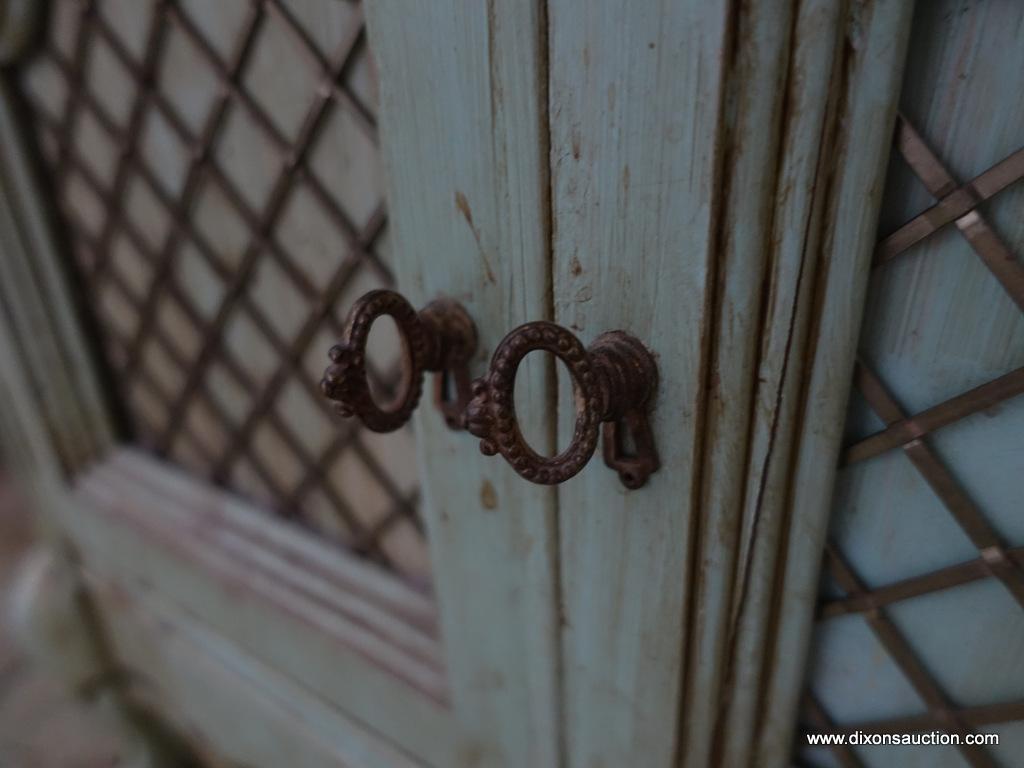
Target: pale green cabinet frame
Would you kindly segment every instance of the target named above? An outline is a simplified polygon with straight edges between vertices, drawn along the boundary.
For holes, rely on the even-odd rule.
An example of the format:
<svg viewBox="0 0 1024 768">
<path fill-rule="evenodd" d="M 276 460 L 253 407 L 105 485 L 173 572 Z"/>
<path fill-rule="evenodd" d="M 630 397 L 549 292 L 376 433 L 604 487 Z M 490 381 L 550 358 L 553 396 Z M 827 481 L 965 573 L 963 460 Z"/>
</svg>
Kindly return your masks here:
<svg viewBox="0 0 1024 768">
<path fill-rule="evenodd" d="M 657 352 L 662 377 L 653 422 L 663 467 L 641 491 L 627 491 L 596 463 L 558 489 L 530 485 L 424 407 L 416 419 L 437 603 L 127 448 L 111 449 L 111 431 L 59 271 L 58 257 L 6 98 L 0 99 L 1 407 L 6 448 L 18 455 L 57 531 L 75 545 L 119 663 L 140 672 L 122 693 L 149 706 L 223 760 L 247 765 L 780 767 L 788 763 L 821 551 L 912 7 L 902 0 L 805 0 L 799 3 L 496 1 L 367 2 L 364 6 L 381 81 L 381 124 L 399 289 L 417 306 L 441 294 L 458 298 L 474 316 L 482 342 L 475 375 L 504 333 L 527 320 L 554 319 L 588 342 L 607 329 L 627 329 Z M 556 369 L 537 366 L 519 379 L 528 434 L 547 434 L 550 450 L 572 426 L 541 421 L 557 404 Z M 73 489 L 58 471 L 53 441 L 104 459 Z M 440 622 L 440 643 L 422 627 Z"/>
</svg>

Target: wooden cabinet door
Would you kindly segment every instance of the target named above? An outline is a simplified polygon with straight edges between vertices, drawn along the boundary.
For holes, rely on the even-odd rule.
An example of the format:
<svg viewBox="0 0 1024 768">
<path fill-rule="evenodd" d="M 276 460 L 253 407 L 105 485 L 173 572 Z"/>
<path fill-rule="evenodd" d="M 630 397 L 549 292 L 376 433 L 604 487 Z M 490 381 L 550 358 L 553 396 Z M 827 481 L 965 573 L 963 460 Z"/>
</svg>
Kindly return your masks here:
<svg viewBox="0 0 1024 768">
<path fill-rule="evenodd" d="M 370 288 L 393 285 L 376 121 L 376 86 L 360 4 L 331 1 L 134 3 L 55 0 L 28 33 L 34 4 L 4 4 L 0 11 L 0 57 L 21 56 L 4 69 L 0 104 L 0 325 L 3 437 L 6 459 L 18 465 L 51 532 L 51 554 L 47 579 L 37 579 L 36 627 L 63 595 L 88 594 L 78 645 L 86 649 L 70 674 L 75 685 L 106 681 L 136 713 L 155 713 L 201 753 L 237 765 L 455 765 L 460 751 L 422 519 L 412 434 L 407 430 L 381 438 L 335 418 L 317 386 L 351 300 Z M 386 387 L 395 356 L 393 338 L 374 353 Z M 63 657 L 64 635 L 43 632 L 32 643 Z"/>
<path fill-rule="evenodd" d="M 912 8 L 899 0 L 721 4 L 552 0 L 520 3 L 303 1 L 135 4 L 57 0 L 38 86 L 56 100 L 33 109 L 69 243 L 46 240 L 43 219 L 18 226 L 18 212 L 45 209 L 8 96 L 3 102 L 5 278 L 6 417 L 34 457 L 28 469 L 59 530 L 76 547 L 114 659 L 129 669 L 124 697 L 158 712 L 209 752 L 245 765 L 604 766 L 785 766 L 789 757 L 824 530 Z M 529 483 L 424 403 L 415 414 L 415 456 L 400 450 L 407 433 L 364 440 L 345 423 L 307 417 L 285 399 L 293 378 L 310 395 L 309 361 L 357 294 L 345 274 L 367 264 L 418 307 L 441 295 L 465 304 L 481 341 L 471 372 L 482 376 L 501 337 L 526 321 L 553 320 L 588 344 L 606 330 L 626 330 L 650 347 L 660 372 L 651 420 L 661 466 L 644 487 L 629 491 L 598 457 L 557 488 Z M 86 354 L 69 284 L 55 272 L 72 250 L 88 305 L 141 318 L 124 345 L 101 320 L 104 365 L 130 418 L 154 417 L 148 450 L 126 446 Z M 532 354 L 515 381 L 521 430 L 542 454 L 565 448 L 573 428 L 566 370 Z M 331 494 L 332 472 L 353 444 L 380 457 L 377 474 L 341 474 L 342 490 L 359 489 L 352 534 L 335 546 L 268 513 L 274 506 L 316 528 L 312 503 L 294 504 L 298 488 Z M 414 579 L 376 532 L 406 521 L 401 493 L 386 516 L 359 524 L 378 484 L 416 464 L 429 567 Z M 131 273 L 112 278 L 121 245 L 142 254 L 145 291 L 133 308 Z M 141 339 L 156 338 L 167 375 L 149 375 Z M 218 409 L 190 425 L 191 402 L 219 401 Z M 163 330 L 160 300 L 187 318 Z M 316 77 L 291 76 L 298 60 Z M 45 281 L 29 265 L 49 264 Z"/>
<path fill-rule="evenodd" d="M 660 380 L 652 418 L 662 468 L 640 490 L 627 490 L 598 458 L 554 491 L 522 481 L 501 459 L 477 456 L 467 436 L 450 433 L 429 412 L 418 417 L 420 447 L 455 709 L 487 765 L 781 765 L 787 762 L 822 540 L 911 12 L 908 2 L 771 4 L 549 2 L 369 4 L 369 30 L 381 74 L 382 126 L 399 273 L 415 304 L 444 293 L 466 303 L 480 330 L 479 372 L 504 334 L 528 320 L 553 320 L 589 343 L 605 330 L 622 329 L 644 341 L 657 357 Z M 573 410 L 564 368 L 551 364 L 519 375 L 515 401 L 538 450 L 552 452 L 569 444 Z"/>
</svg>

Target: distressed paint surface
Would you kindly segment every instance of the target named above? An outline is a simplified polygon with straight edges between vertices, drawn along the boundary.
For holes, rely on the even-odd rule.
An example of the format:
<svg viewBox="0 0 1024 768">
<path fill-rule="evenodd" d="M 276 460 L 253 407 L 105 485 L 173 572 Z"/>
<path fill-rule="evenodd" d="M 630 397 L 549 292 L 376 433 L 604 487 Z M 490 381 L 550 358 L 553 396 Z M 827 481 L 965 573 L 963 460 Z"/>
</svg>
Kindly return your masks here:
<svg viewBox="0 0 1024 768">
<path fill-rule="evenodd" d="M 435 765 L 625 765 L 714 765 L 719 753 L 733 765 L 774 765 L 786 760 L 802 654 L 792 654 L 809 617 L 824 507 L 855 336 L 882 164 L 905 28 L 906 4 L 858 2 L 847 18 L 833 1 L 806 2 L 777 15 L 768 4 L 586 4 L 552 0 L 516 10 L 494 3 L 369 4 L 367 12 L 382 79 L 382 125 L 398 286 L 416 306 L 444 294 L 466 303 L 480 330 L 479 375 L 503 333 L 528 320 L 554 318 L 589 343 L 602 331 L 621 327 L 645 341 L 659 357 L 662 375 L 654 427 L 664 467 L 643 491 L 628 493 L 598 459 L 556 492 L 527 484 L 500 461 L 477 456 L 473 439 L 449 431 L 431 407 L 420 408 L 417 429 L 457 740 L 441 725 L 399 739 L 423 749 Z M 541 451 L 554 448 L 556 434 L 543 415 L 555 392 L 552 369 L 537 367 L 520 375 L 516 395 L 531 404 L 524 429 Z M 838 130 L 820 163 L 817 144 L 827 133 L 826 105 L 858 128 L 856 147 Z M 225 580 L 164 562 L 153 574 L 187 585 Z M 798 486 L 793 518 L 786 514 L 793 464 L 814 481 Z M 744 738 L 715 744 L 724 708 Z M 786 568 L 783 596 L 736 585 L 774 585 L 777 568 Z M 770 84 L 791 69 L 787 108 Z M 807 393 L 786 356 L 807 357 Z M 317 685 L 315 665 L 295 664 L 289 674 Z M 387 697 L 369 702 L 360 713 L 376 723 Z M 841 78 L 829 76 L 832 53 L 846 52 Z M 775 648 L 776 599 L 788 633 Z M 213 622 L 220 597 L 214 588 L 204 610 Z M 766 694 L 761 687 L 767 668 L 777 671 Z M 246 619 L 255 634 L 263 619 L 255 612 Z M 275 623 L 283 639 L 295 628 Z"/>
<path fill-rule="evenodd" d="M 352 558 L 346 559 L 306 534 L 259 516 L 252 507 L 137 452 L 123 450 L 84 476 L 73 497 L 58 504 L 61 525 L 75 538 L 84 566 L 110 584 L 150 584 L 153 598 L 176 606 L 245 655 L 315 692 L 324 709 L 340 712 L 373 728 L 376 733 L 436 766 L 454 762 L 454 724 L 447 704 L 444 674 L 433 632 L 433 608 L 428 600 L 394 578 Z"/>
<path fill-rule="evenodd" d="M 3 361 L 3 365 L 22 366 L 33 384 L 34 395 L 65 469 L 81 466 L 101 453 L 111 442 L 114 431 L 84 333 L 79 325 L 80 318 L 64 270 L 50 215 L 32 168 L 26 144 L 14 115 L 11 88 L 6 82 L 0 83 L 0 248 L 0 302 L 11 331 L 15 353 Z"/>
<path fill-rule="evenodd" d="M 913 10 L 911 3 L 886 0 L 851 4 L 849 11 L 842 74 L 845 85 L 833 151 L 838 158 L 825 204 L 816 300 L 823 308 L 814 322 L 807 346 L 801 408 L 795 431 L 795 454 L 788 469 L 790 479 L 787 516 L 778 559 L 771 569 L 777 581 L 770 643 L 763 658 L 765 705 L 760 714 L 759 743 L 754 762 L 768 766 L 783 765 L 789 760 L 796 712 L 807 656 L 813 603 L 842 428 L 842 415 L 849 390 L 883 187 L 884 173 Z"/>
<path fill-rule="evenodd" d="M 588 341 L 602 331 L 621 327 L 646 341 L 659 356 L 661 383 L 654 424 L 664 469 L 639 493 L 624 493 L 607 470 L 593 466 L 560 489 L 566 751 L 569 765 L 617 765 L 642 752 L 650 765 L 774 765 L 786 761 L 799 676 L 766 691 L 766 669 L 799 670 L 804 654 L 793 636 L 776 650 L 771 644 L 781 623 L 807 627 L 821 543 L 827 495 L 839 446 L 838 417 L 846 397 L 910 12 L 907 3 L 821 3 L 746 3 L 728 7 L 631 5 L 551 3 L 550 103 L 555 317 Z M 777 592 L 778 568 L 789 569 L 784 593 Z M 792 479 L 797 468 L 814 473 L 813 481 Z M 778 561 L 778 548 L 790 546 L 794 553 Z"/>
<path fill-rule="evenodd" d="M 393 227 L 394 261 L 398 287 L 417 307 L 443 294 L 463 302 L 476 323 L 481 345 L 471 373 L 480 376 L 501 336 L 524 321 L 550 318 L 544 44 L 545 21 L 541 4 L 466 3 L 451 1 L 418 4 L 369 3 L 366 16 L 381 78 L 381 127 Z M 481 456 L 472 437 L 449 430 L 432 407 L 419 408 L 416 424 L 428 529 L 455 715 L 463 730 L 458 766 L 553 766 L 559 764 L 558 658 L 555 595 L 556 522 L 553 490 L 527 484 L 499 460 Z M 549 370 L 539 367 L 519 374 L 516 392 L 538 406 L 523 416 L 525 433 L 547 438 L 537 448 L 550 449 L 551 429 L 542 418 L 551 383 Z"/>
<path fill-rule="evenodd" d="M 723 53 L 728 8 L 701 2 L 619 4 L 608 2 L 581 3 L 556 0 L 550 3 L 550 102 L 555 318 L 588 343 L 605 330 L 622 329 L 644 341 L 657 356 L 661 373 L 652 424 L 663 468 L 640 491 L 625 491 L 615 474 L 595 459 L 582 473 L 559 488 L 567 765 L 612 766 L 629 764 L 641 754 L 645 765 L 668 766 L 675 752 L 685 640 L 683 628 L 690 567 L 691 525 L 697 510 L 695 456 L 700 455 L 706 313 L 714 243 L 713 216 Z M 562 435 L 572 431 L 565 414 L 558 425 Z M 573 413 L 563 400 L 560 414 Z"/>
<path fill-rule="evenodd" d="M 779 146 L 784 123 L 801 119 L 798 104 L 803 88 L 827 81 L 827 68 L 796 85 L 790 84 L 791 49 L 799 57 L 801 40 L 789 41 L 796 8 L 769 3 L 749 3 L 733 9 L 733 32 L 723 79 L 722 150 L 716 249 L 712 257 L 716 273 L 708 299 L 710 314 L 706 415 L 702 428 L 706 438 L 700 468 L 698 513 L 694 525 L 695 584 L 688 614 L 690 645 L 686 650 L 685 690 L 681 713 L 680 752 L 682 766 L 705 766 L 719 763 L 711 755 L 728 685 L 725 668 L 730 650 L 730 598 L 744 586 L 736 575 L 743 557 L 740 516 L 753 516 L 743 502 L 751 431 L 767 412 L 755 411 L 753 396 L 761 377 L 757 368 L 773 319 L 762 303 L 773 302 L 779 283 L 769 283 L 768 268 L 775 259 L 776 234 L 772 228 L 778 211 L 776 176 L 785 157 Z M 819 29 L 818 40 L 827 40 L 830 28 Z"/>
<path fill-rule="evenodd" d="M 771 250 L 766 270 L 770 288 L 765 300 L 751 418 L 742 519 L 726 643 L 727 665 L 722 671 L 723 714 L 715 724 L 714 740 L 723 765 L 746 766 L 758 735 L 763 648 L 772 631 L 770 624 L 777 550 L 784 531 L 790 461 L 794 444 L 794 425 L 799 412 L 803 354 L 813 318 L 816 275 L 829 163 L 827 144 L 839 98 L 831 75 L 837 59 L 836 44 L 842 33 L 843 18 L 837 3 L 824 0 L 800 5 L 793 20 L 792 54 L 787 77 L 787 107 L 780 139 L 780 159 L 774 186 L 777 199 L 771 226 Z"/>
<path fill-rule="evenodd" d="M 255 768 L 276 768 L 284 764 L 301 768 L 415 768 L 426 764 L 383 740 L 360 723 L 326 707 L 310 692 L 273 668 L 248 655 L 174 605 L 167 603 L 151 591 L 105 581 L 90 574 L 90 587 L 109 628 L 115 650 L 124 663 L 147 673 L 128 682 L 123 692 L 128 700 L 164 714 L 170 724 L 188 735 L 190 741 L 215 764 L 225 761 Z"/>
</svg>

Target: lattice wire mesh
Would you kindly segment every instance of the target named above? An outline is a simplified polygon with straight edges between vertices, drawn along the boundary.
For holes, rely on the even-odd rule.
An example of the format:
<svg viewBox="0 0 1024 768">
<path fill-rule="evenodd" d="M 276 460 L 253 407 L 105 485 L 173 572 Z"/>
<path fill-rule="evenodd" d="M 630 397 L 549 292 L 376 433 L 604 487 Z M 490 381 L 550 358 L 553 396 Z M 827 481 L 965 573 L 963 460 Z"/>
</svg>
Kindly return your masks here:
<svg viewBox="0 0 1024 768">
<path fill-rule="evenodd" d="M 906 413 L 898 396 L 865 359 L 859 362 L 855 376 L 856 397 L 884 427 L 850 442 L 843 455 L 841 474 L 894 451 L 902 451 L 917 475 L 901 483 L 922 481 L 930 491 L 928 512 L 938 511 L 943 527 L 924 542 L 918 534 L 869 542 L 864 530 L 848 533 L 859 544 L 891 551 L 893 560 L 905 559 L 916 548 L 951 547 L 955 537 L 977 553 L 977 557 L 889 583 L 867 584 L 834 535 L 826 547 L 824 596 L 819 611 L 818 658 L 813 662 L 803 715 L 804 732 L 883 734 L 938 731 L 966 738 L 968 734 L 1002 729 L 1004 741 L 1001 748 L 959 745 L 955 756 L 931 752 L 932 765 L 1002 766 L 1015 751 L 1014 724 L 1024 720 L 1024 702 L 1016 660 L 1024 647 L 1024 546 L 1010 546 L 1001 530 L 1007 530 L 1005 519 L 995 520 L 993 502 L 988 509 L 967 486 L 965 472 L 949 463 L 934 443 L 940 432 L 995 412 L 1024 392 L 1024 367 L 1019 367 L 916 413 Z M 887 264 L 926 239 L 955 229 L 1019 311 L 1024 313 L 1024 265 L 990 224 L 983 205 L 1024 176 L 1024 149 L 1020 149 L 965 184 L 959 184 L 925 140 L 903 115 L 898 118 L 894 150 L 937 202 L 881 240 L 876 251 L 877 280 L 885 281 Z M 998 588 L 959 601 L 968 610 L 959 620 L 975 623 L 976 637 L 1004 632 L 1011 647 L 1017 634 L 1018 655 L 1010 651 L 1008 658 L 974 659 L 978 667 L 1003 663 L 1004 683 L 966 691 L 941 664 L 977 651 L 970 646 L 950 648 L 941 642 L 964 631 L 948 624 L 956 615 L 954 604 L 936 602 L 948 591 L 990 579 Z M 798 765 L 865 766 L 865 753 L 844 744 L 814 751 L 798 750 Z M 829 712 L 818 690 L 827 692 L 835 709 L 860 707 L 873 713 L 869 719 Z M 870 765 L 905 765 L 907 753 L 874 753 Z M 874 495 L 881 505 L 875 514 L 898 516 L 912 511 Z M 1024 481 L 1011 476 L 1010 485 L 1016 484 L 1016 515 L 1024 508 Z M 863 623 L 834 626 L 841 617 L 859 617 Z M 868 668 L 876 679 L 849 683 Z M 1013 462 L 1012 454 L 996 452 L 993 460 Z M 876 689 L 861 702 L 854 701 L 868 685 Z M 918 710 L 909 715 L 901 707 Z"/>
<path fill-rule="evenodd" d="M 414 455 L 409 431 L 379 437 L 335 418 L 317 389 L 327 350 L 340 330 L 344 309 L 369 288 L 391 285 L 376 126 L 376 89 L 360 4 L 336 0 L 55 0 L 43 49 L 27 63 L 21 80 L 70 238 L 75 264 L 95 310 L 106 356 L 139 443 L 318 531 L 413 580 L 426 583 L 429 567 L 420 519 Z M 386 334 L 374 340 L 371 377 L 384 397 L 398 380 L 399 340 Z"/>
</svg>

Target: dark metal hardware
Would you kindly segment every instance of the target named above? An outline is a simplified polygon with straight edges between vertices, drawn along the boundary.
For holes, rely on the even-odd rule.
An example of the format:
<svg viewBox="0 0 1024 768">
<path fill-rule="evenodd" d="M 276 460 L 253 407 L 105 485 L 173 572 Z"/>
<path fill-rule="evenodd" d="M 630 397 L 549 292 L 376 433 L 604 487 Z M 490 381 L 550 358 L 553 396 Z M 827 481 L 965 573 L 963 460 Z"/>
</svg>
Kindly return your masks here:
<svg viewBox="0 0 1024 768">
<path fill-rule="evenodd" d="M 576 475 L 591 458 L 598 444 L 598 425 L 603 423 L 603 452 L 606 465 L 618 472 L 621 482 L 629 489 L 640 488 L 660 465 L 647 414 L 657 383 L 657 367 L 654 357 L 639 340 L 620 330 L 603 333 L 586 350 L 575 335 L 554 323 L 540 321 L 524 324 L 507 335 L 496 348 L 488 373 L 472 383 L 472 398 L 466 411 L 466 430 L 481 439 L 480 448 L 485 455 L 502 454 L 520 476 L 538 484 L 558 484 Z M 560 454 L 552 458 L 540 456 L 529 446 L 520 431 L 515 412 L 514 386 L 517 370 L 525 355 L 535 350 L 548 350 L 564 362 L 572 376 L 576 418 L 571 445 Z M 627 451 L 626 438 L 632 436 L 632 449 Z"/>
<path fill-rule="evenodd" d="M 323 393 L 334 402 L 336 411 L 346 417 L 357 416 L 369 430 L 380 432 L 395 431 L 407 422 L 420 399 L 424 371 L 434 372 L 434 401 L 451 428 L 460 430 L 470 391 L 468 363 L 476 349 L 476 329 L 471 319 L 460 303 L 446 299 L 435 300 L 417 313 L 404 297 L 391 290 L 374 290 L 357 299 L 346 320 L 341 341 L 328 352 L 332 363 L 326 370 L 320 385 Z M 366 346 L 372 324 L 382 314 L 393 318 L 400 332 L 403 344 L 404 390 L 392 405 L 383 408 L 374 401 L 366 374 Z"/>
</svg>

